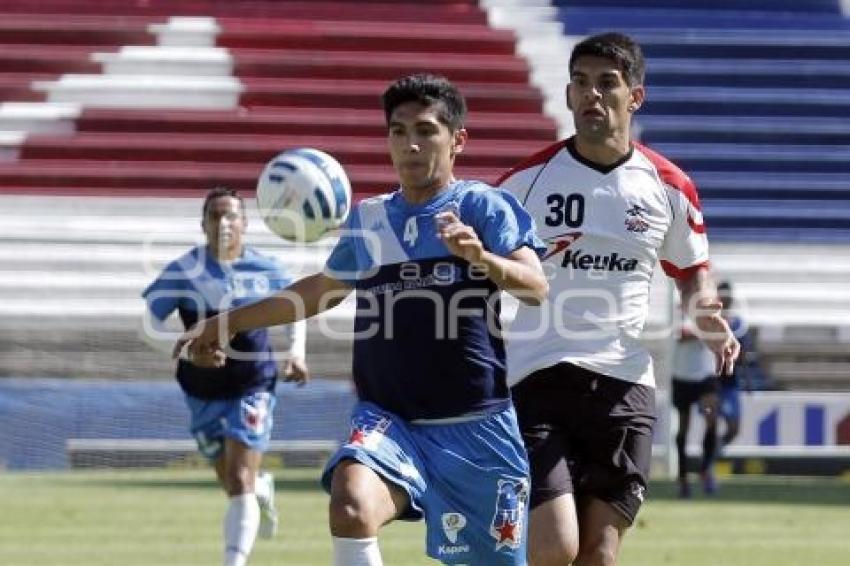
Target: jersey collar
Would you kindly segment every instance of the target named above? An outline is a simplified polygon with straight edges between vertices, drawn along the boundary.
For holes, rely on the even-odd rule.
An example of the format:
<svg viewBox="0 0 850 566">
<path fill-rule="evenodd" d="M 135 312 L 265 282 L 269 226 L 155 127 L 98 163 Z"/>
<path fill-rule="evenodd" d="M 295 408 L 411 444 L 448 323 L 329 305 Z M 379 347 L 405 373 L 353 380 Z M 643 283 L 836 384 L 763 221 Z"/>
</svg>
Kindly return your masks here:
<svg viewBox="0 0 850 566">
<path fill-rule="evenodd" d="M 615 162 L 609 165 L 602 165 L 587 159 L 578 153 L 575 144 L 575 138 L 574 136 L 566 140 L 565 146 L 573 159 L 582 164 L 603 174 L 607 174 L 627 162 L 632 156 L 635 148 L 630 143 L 629 151 L 621 158 Z"/>
</svg>

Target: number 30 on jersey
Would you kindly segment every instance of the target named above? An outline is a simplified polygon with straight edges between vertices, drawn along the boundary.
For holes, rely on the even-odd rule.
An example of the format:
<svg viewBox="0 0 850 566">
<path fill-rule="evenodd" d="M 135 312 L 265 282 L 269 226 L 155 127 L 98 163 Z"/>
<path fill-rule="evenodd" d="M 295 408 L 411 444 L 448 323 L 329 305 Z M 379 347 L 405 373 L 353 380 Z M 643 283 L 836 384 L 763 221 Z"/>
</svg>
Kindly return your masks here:
<svg viewBox="0 0 850 566">
<path fill-rule="evenodd" d="M 584 220 L 585 200 L 583 195 L 576 193 L 565 196 L 559 193 L 553 193 L 546 198 L 546 202 L 549 207 L 549 213 L 545 218 L 545 222 L 547 226 L 556 227 L 565 225 L 571 228 L 576 228 L 582 225 Z"/>
</svg>

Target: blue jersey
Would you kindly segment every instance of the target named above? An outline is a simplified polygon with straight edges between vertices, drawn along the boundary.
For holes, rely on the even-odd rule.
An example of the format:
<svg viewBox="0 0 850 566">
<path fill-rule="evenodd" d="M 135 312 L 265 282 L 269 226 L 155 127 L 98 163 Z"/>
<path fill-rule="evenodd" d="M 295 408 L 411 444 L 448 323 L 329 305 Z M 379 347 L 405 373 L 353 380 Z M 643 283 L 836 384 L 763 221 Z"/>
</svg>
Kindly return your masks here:
<svg viewBox="0 0 850 566">
<path fill-rule="evenodd" d="M 541 254 L 545 247 L 535 234 L 532 219 L 511 195 L 479 182 L 458 181 L 424 204 L 408 204 L 400 191 L 364 200 L 352 212 L 340 239 L 326 263 L 325 274 L 350 283 L 357 291 L 357 312 L 354 325 L 353 376 L 359 397 L 407 419 L 435 419 L 504 409 L 510 398 L 505 379 L 505 354 L 499 326 L 499 293 L 494 283 L 467 262 L 451 254 L 437 235 L 436 213 L 452 209 L 464 223 L 473 227 L 487 250 L 504 257 L 525 245 Z"/>
<path fill-rule="evenodd" d="M 754 383 L 760 381 L 760 369 L 758 364 L 754 338 L 750 329 L 741 317 L 734 315 L 726 319 L 730 329 L 738 340 L 741 346 L 740 356 L 734 367 L 733 375 L 721 378 L 721 383 L 727 387 L 739 388 L 743 381 L 747 389 L 751 389 Z"/>
<path fill-rule="evenodd" d="M 221 263 L 209 253 L 205 246 L 198 246 L 168 264 L 163 271 L 142 293 L 154 318 L 163 321 L 176 309 L 184 326 L 188 328 L 200 319 L 206 318 L 224 310 L 254 302 L 290 284 L 291 280 L 279 262 L 246 246 L 241 257 L 229 263 Z M 273 391 L 277 376 L 277 367 L 273 358 L 267 329 L 258 329 L 237 334 L 230 343 L 230 348 L 240 354 L 228 357 L 223 368 L 202 368 L 183 360 L 178 361 L 176 377 L 184 391 L 191 396 L 203 399 L 224 399 L 240 397 L 260 391 Z"/>
</svg>

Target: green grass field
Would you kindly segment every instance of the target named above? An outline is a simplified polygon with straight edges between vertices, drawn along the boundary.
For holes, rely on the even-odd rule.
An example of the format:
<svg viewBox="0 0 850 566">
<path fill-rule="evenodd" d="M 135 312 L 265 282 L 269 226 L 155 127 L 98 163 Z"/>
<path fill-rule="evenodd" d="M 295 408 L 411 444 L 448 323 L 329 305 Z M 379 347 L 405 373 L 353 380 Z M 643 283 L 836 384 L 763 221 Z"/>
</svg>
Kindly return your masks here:
<svg viewBox="0 0 850 566">
<path fill-rule="evenodd" d="M 33 473 L 0 473 L 0 566 L 108 566 L 210 565 L 220 563 L 220 521 L 225 502 L 208 470 L 161 470 L 153 471 Z M 850 482 L 838 480 L 743 477 L 727 480 L 720 495 L 710 500 L 698 496 L 688 502 L 676 501 L 671 483 L 654 483 L 650 499 L 626 540 L 620 563 L 625 566 L 676 565 L 690 566 L 847 565 L 850 552 Z M 317 470 L 278 470 L 278 499 L 282 514 L 282 528 L 276 540 L 257 542 L 251 566 L 276 565 L 312 566 L 330 564 L 330 548 L 326 525 L 326 497 L 316 484 Z M 396 523 L 383 530 L 381 545 L 386 565 L 435 564 L 424 557 L 424 529 L 422 524 Z"/>
</svg>

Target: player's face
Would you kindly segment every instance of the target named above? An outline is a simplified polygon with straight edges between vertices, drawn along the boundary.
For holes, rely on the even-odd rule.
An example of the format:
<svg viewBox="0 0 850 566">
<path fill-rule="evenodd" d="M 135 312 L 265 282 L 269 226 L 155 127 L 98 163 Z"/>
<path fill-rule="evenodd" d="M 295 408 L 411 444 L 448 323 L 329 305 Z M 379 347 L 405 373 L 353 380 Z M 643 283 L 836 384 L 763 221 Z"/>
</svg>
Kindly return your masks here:
<svg viewBox="0 0 850 566">
<path fill-rule="evenodd" d="M 583 56 L 576 60 L 571 76 L 571 81 L 567 87 L 567 103 L 573 114 L 577 135 L 588 142 L 598 143 L 613 137 L 628 136 L 631 117 L 643 101 L 645 92 L 642 85 L 629 86 L 622 72 L 615 62 L 607 58 L 592 56 Z"/>
<path fill-rule="evenodd" d="M 464 129 L 452 132 L 448 126 L 439 120 L 438 115 L 441 102 L 428 106 L 412 101 L 400 105 L 394 110 L 390 118 L 388 136 L 391 158 L 403 188 L 410 191 L 425 192 L 440 189 L 453 179 L 453 167 L 455 156 L 462 150 L 467 135 Z"/>
<path fill-rule="evenodd" d="M 225 255 L 229 252 L 241 252 L 245 223 L 244 212 L 241 208 L 239 199 L 228 196 L 222 196 L 211 201 L 202 225 L 208 244 L 212 249 L 217 251 L 219 256 Z"/>
</svg>

